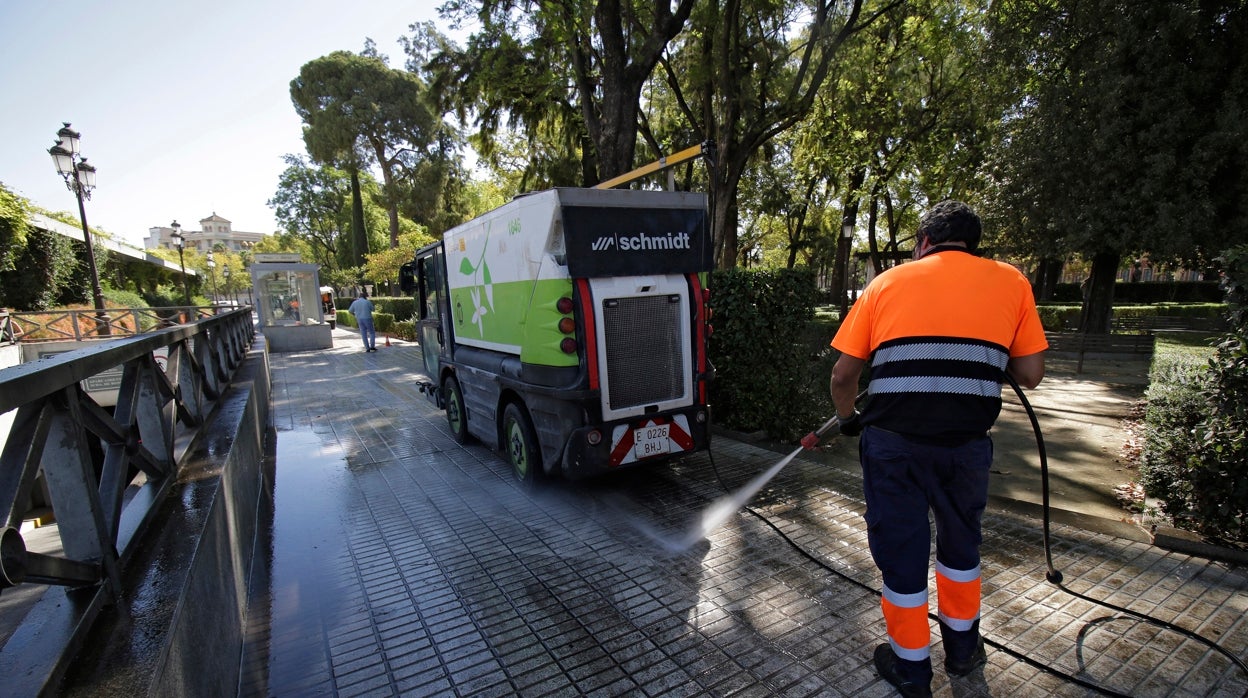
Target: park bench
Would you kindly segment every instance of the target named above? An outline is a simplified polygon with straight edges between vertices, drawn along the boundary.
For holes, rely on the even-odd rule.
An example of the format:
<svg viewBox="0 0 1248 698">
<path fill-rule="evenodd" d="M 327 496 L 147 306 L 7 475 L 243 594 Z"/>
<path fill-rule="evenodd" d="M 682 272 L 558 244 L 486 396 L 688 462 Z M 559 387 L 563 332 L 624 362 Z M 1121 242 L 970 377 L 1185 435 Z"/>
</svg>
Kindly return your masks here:
<svg viewBox="0 0 1248 698">
<path fill-rule="evenodd" d="M 1049 355 L 1058 358 L 1077 358 L 1077 373 L 1082 373 L 1085 358 L 1094 358 L 1116 360 L 1151 360 L 1155 347 L 1155 337 L 1152 333 L 1138 334 L 1093 334 L 1077 332 L 1045 332 L 1049 345 Z"/>
</svg>

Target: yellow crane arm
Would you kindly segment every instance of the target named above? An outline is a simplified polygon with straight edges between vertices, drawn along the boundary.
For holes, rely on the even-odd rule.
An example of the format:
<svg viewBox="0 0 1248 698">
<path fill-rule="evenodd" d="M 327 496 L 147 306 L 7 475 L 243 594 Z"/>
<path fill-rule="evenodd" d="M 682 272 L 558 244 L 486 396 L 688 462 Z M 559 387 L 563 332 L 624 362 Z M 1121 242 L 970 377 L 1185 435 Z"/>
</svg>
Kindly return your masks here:
<svg viewBox="0 0 1248 698">
<path fill-rule="evenodd" d="M 595 189 L 610 189 L 631 182 L 644 176 L 665 170 L 683 163 L 694 158 L 702 156 L 711 152 L 712 147 L 704 143 L 690 147 L 649 164 L 600 183 L 594 186 Z"/>
</svg>

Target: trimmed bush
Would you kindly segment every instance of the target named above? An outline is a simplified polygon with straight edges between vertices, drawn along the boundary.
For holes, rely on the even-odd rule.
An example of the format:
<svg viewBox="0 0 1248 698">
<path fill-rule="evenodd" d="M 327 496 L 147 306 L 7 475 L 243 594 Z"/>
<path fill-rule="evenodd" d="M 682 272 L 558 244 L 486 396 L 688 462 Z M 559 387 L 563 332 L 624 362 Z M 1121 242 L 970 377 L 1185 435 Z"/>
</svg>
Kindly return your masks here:
<svg viewBox="0 0 1248 698">
<path fill-rule="evenodd" d="M 1188 355 L 1157 355 L 1154 361 L 1146 394 L 1145 428 L 1139 467 L 1139 481 L 1148 496 L 1158 498 L 1164 511 L 1171 516 L 1186 511 L 1192 484 L 1186 480 L 1184 463 L 1195 448 L 1194 430 L 1204 415 L 1205 407 L 1201 389 L 1206 367 L 1203 361 Z"/>
<path fill-rule="evenodd" d="M 1115 321 L 1127 318 L 1165 317 L 1179 317 L 1215 321 L 1222 321 L 1228 309 L 1226 303 L 1154 303 L 1156 304 L 1131 306 L 1121 305 L 1114 305 L 1113 314 Z"/>
<path fill-rule="evenodd" d="M 106 303 L 106 307 L 114 307 L 135 309 L 148 307 L 148 303 L 137 293 L 131 291 L 114 289 L 104 289 L 103 293 Z M 158 320 L 149 313 L 138 314 L 139 327 L 134 327 L 135 315 L 130 315 L 114 318 L 114 324 L 130 332 L 145 332 L 156 326 Z"/>
<path fill-rule="evenodd" d="M 1129 318 L 1164 317 L 1182 317 L 1205 321 L 1208 326 L 1221 326 L 1229 307 L 1224 303 L 1155 303 L 1147 305 L 1133 305 L 1115 304 L 1113 308 L 1113 318 L 1117 321 Z M 1072 331 L 1078 327 L 1081 311 L 1081 305 L 1047 302 L 1038 304 L 1037 309 L 1045 331 Z"/>
<path fill-rule="evenodd" d="M 1218 346 L 1210 365 L 1203 393 L 1206 419 L 1195 429 L 1196 450 L 1187 458 L 1191 488 L 1190 506 L 1193 512 L 1197 530 L 1207 534 L 1241 541 L 1248 540 L 1248 244 L 1225 251 L 1218 261 L 1224 270 L 1223 285 L 1230 311 L 1227 315 L 1232 329 Z"/>
<path fill-rule="evenodd" d="M 807 270 L 751 270 L 733 269 L 714 272 L 710 279 L 713 333 L 709 341 L 709 353 L 717 375 L 710 388 L 716 421 L 732 429 L 749 432 L 761 430 L 773 438 L 789 441 L 799 438 L 826 419 L 829 402 L 826 373 L 818 378 L 811 373 L 812 348 L 821 345 L 826 352 L 830 335 L 812 340 L 810 335 L 817 296 L 813 273 Z"/>
<path fill-rule="evenodd" d="M 396 338 L 414 342 L 417 341 L 416 334 L 416 325 L 414 321 L 408 320 L 404 321 L 396 321 L 393 325 L 392 332 Z"/>
<path fill-rule="evenodd" d="M 1183 282 L 1126 282 L 1120 281 L 1115 284 L 1114 299 L 1116 303 L 1139 303 L 1143 304 L 1158 303 L 1217 303 L 1221 301 L 1223 294 L 1217 281 Z M 1055 286 L 1052 302 L 1079 303 L 1083 298 L 1081 285 L 1077 283 L 1060 283 Z"/>
<path fill-rule="evenodd" d="M 1056 304 L 1046 303 L 1037 305 L 1038 314 L 1045 330 L 1055 332 L 1072 330 L 1078 325 L 1081 309 L 1080 305 Z"/>
<path fill-rule="evenodd" d="M 395 321 L 394 315 L 390 313 L 378 312 L 374 312 L 373 317 L 375 330 L 379 333 L 391 332 Z"/>
<path fill-rule="evenodd" d="M 389 313 L 397 320 L 406 320 L 413 317 L 415 310 L 414 297 L 389 297 L 379 296 L 370 298 L 374 304 L 376 313 Z M 336 310 L 347 310 L 355 298 L 351 297 L 334 297 L 334 305 Z"/>
<path fill-rule="evenodd" d="M 397 320 L 407 320 L 413 317 L 415 310 L 414 298 L 409 297 L 383 297 L 374 299 L 377 310 L 383 312 L 391 314 Z"/>
<path fill-rule="evenodd" d="M 1219 260 L 1224 268 L 1223 287 L 1227 296 L 1231 329 L 1218 345 L 1213 358 L 1204 366 L 1161 366 L 1154 369 L 1148 395 L 1145 446 L 1141 457 L 1140 478 L 1147 494 L 1159 498 L 1163 510 L 1178 525 L 1215 538 L 1248 541 L 1248 244 L 1227 251 Z"/>
<path fill-rule="evenodd" d="M 1186 481 L 1188 488 L 1188 503 L 1196 530 L 1210 535 L 1241 541 L 1248 540 L 1248 343 L 1243 332 L 1229 337 L 1220 344 L 1210 366 L 1201 394 L 1204 419 L 1195 427 L 1193 435 L 1195 446 L 1186 463 Z"/>
</svg>

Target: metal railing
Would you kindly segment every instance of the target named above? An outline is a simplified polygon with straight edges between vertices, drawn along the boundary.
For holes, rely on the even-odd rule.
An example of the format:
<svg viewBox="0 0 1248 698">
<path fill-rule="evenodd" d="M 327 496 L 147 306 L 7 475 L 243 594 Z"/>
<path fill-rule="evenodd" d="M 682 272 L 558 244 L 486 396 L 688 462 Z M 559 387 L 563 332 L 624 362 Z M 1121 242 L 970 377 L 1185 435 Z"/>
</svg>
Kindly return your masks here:
<svg viewBox="0 0 1248 698">
<path fill-rule="evenodd" d="M 197 321 L 233 309 L 219 306 L 175 306 L 154 308 L 108 308 L 102 311 L 91 309 L 61 309 L 45 311 L 15 311 L 0 310 L 0 342 L 7 343 L 21 342 L 76 341 L 125 337 Z"/>
<path fill-rule="evenodd" d="M 249 307 L 206 317 L 198 322 L 108 341 L 84 343 L 84 348 L 0 370 L 0 414 L 16 409 L 12 427 L 0 458 L 0 591 L 18 584 L 60 585 L 72 589 L 95 588 L 85 592 L 92 600 L 75 604 L 74 635 L 80 642 L 100 609 L 120 596 L 120 569 L 124 567 L 177 477 L 182 456 L 195 444 L 206 421 L 252 345 L 256 333 Z M 58 528 L 62 555 L 28 551 L 20 526 L 36 505 L 50 507 Z M 83 386 L 86 379 L 122 366 L 116 406 L 110 410 L 97 404 Z M 152 353 L 168 351 L 163 369 Z"/>
</svg>

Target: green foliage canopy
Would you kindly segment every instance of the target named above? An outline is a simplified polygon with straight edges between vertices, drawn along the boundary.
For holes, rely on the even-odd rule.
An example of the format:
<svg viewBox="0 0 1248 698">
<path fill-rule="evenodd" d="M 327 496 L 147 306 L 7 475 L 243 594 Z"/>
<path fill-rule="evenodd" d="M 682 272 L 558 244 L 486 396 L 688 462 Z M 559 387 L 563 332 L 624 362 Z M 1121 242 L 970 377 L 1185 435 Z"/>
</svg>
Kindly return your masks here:
<svg viewBox="0 0 1248 698">
<path fill-rule="evenodd" d="M 554 140 L 581 154 L 581 181 L 561 183 L 590 185 L 630 170 L 634 164 L 641 91 L 669 41 L 683 29 L 695 4 L 694 0 L 655 3 L 647 0 L 568 0 L 558 3 L 535 3 L 528 0 L 491 0 L 481 3 L 464 0 L 451 0 L 442 7 L 448 17 L 478 21 L 480 26 L 462 49 L 447 46 L 428 63 L 437 93 L 464 118 L 471 112 L 477 115 L 482 144 L 490 148 L 494 135 L 505 125 L 525 133 L 529 141 L 547 140 L 544 134 L 558 134 Z"/>
<path fill-rule="evenodd" d="M 26 237 L 30 229 L 29 218 L 29 205 L 27 201 L 10 191 L 0 182 L 0 272 L 13 271 L 16 258 L 16 252 L 26 245 Z"/>
<path fill-rule="evenodd" d="M 383 184 L 381 196 L 389 215 L 390 246 L 398 245 L 400 204 L 404 197 L 399 174 L 417 167 L 420 162 L 434 155 L 443 162 L 453 149 L 441 121 L 429 105 L 424 83 L 415 73 L 389 68 L 383 58 L 370 49 L 359 55 L 345 51 L 338 51 L 305 64 L 290 87 L 294 107 L 305 125 L 304 138 L 308 152 L 314 161 L 343 168 L 351 173 L 359 173 L 369 161 L 379 166 Z M 356 250 L 360 259 L 365 252 L 356 232 Z"/>
<path fill-rule="evenodd" d="M 1015 75 L 1020 95 L 989 169 L 996 186 L 992 214 L 1029 242 L 1038 258 L 1076 253 L 1094 261 L 1091 292 L 1096 311 L 1084 327 L 1105 331 L 1118 259 L 1147 253 L 1155 259 L 1175 259 L 1203 269 L 1225 243 L 1228 231 L 1239 237 L 1248 227 L 1248 180 L 1244 171 L 1248 154 L 1243 115 L 1248 107 L 1248 68 L 1242 47 L 1248 39 L 1248 8 L 1234 0 L 1147 2 L 1092 0 L 1078 3 L 1036 0 L 1006 4 L 989 26 L 1001 67 Z"/>
</svg>

